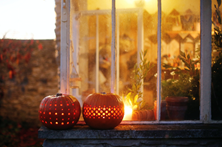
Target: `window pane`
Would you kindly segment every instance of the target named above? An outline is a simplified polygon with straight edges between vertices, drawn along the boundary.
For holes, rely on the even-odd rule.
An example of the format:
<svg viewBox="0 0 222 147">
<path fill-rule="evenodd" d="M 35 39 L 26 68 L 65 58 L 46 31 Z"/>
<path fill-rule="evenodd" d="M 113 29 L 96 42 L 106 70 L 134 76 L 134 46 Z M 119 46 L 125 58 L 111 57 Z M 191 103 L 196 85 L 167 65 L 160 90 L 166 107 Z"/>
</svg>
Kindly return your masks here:
<svg viewBox="0 0 222 147">
<path fill-rule="evenodd" d="M 88 4 L 92 3 L 92 1 L 81 0 L 77 1 L 71 1 L 72 3 L 70 21 L 71 19 L 71 30 L 70 35 L 71 39 L 70 62 L 70 79 L 76 79 L 81 78 L 81 79 L 76 87 L 72 86 L 78 82 L 70 82 L 71 94 L 76 96 L 82 105 L 87 96 L 95 92 L 108 92 L 110 87 L 110 55 L 111 51 L 109 46 L 111 42 L 111 11 L 104 11 L 102 12 L 93 8 L 90 8 Z M 101 1 L 92 6 L 101 9 L 105 9 L 102 7 L 106 5 L 106 1 Z M 79 120 L 83 120 L 82 115 Z M 109 4 L 111 9 L 111 2 L 110 4 Z"/>
<path fill-rule="evenodd" d="M 157 115 L 156 105 L 157 93 L 156 85 L 157 79 L 157 0 L 132 1 L 126 0 L 116 0 L 116 60 L 115 79 L 116 77 L 115 89 L 123 99 L 126 107 L 125 112 L 126 116 L 124 120 L 149 121 L 155 120 Z M 166 102 L 164 94 L 172 88 L 168 86 L 165 91 L 164 86 L 170 79 L 175 86 L 181 78 L 183 80 L 182 84 L 186 87 L 180 85 L 176 87 L 186 91 L 188 98 L 186 106 L 186 110 L 184 119 L 189 120 L 199 119 L 199 66 L 200 23 L 200 8 L 199 1 L 175 0 L 164 0 L 162 3 L 162 50 L 161 54 L 162 62 L 162 85 L 161 120 L 176 120 L 169 117 L 168 107 L 170 104 Z M 70 79 L 81 78 L 81 81 L 77 88 L 73 85 L 74 83 L 71 79 L 70 83 L 73 95 L 79 95 L 82 104 L 88 94 L 95 92 L 110 92 L 111 54 L 111 1 L 86 0 L 72 2 L 71 25 L 71 38 L 73 47 L 70 53 L 71 60 L 70 75 Z M 178 109 L 184 109 L 182 106 Z M 177 92 L 179 90 L 172 89 Z"/>
<path fill-rule="evenodd" d="M 155 29 L 153 24 L 157 22 L 156 15 L 151 15 L 145 10 L 141 11 L 140 9 L 131 9 L 135 13 L 127 12 L 127 8 L 123 13 L 119 15 L 119 46 L 120 60 L 119 64 L 120 68 L 120 81 L 119 79 L 120 95 L 124 95 L 125 104 L 127 107 L 127 109 L 131 109 L 132 113 L 131 119 L 130 116 L 125 118 L 126 120 L 145 121 L 151 121 L 155 119 L 154 114 L 154 101 L 156 97 L 156 79 L 154 76 L 156 73 L 156 67 L 155 58 L 157 54 L 156 46 L 150 46 L 150 36 L 152 39 L 153 31 L 155 35 Z M 140 35 L 141 39 L 138 39 Z M 128 111 L 125 112 L 128 113 Z"/>
<path fill-rule="evenodd" d="M 112 5 L 112 0 L 104 0 L 106 1 L 102 0 L 87 0 L 87 6 L 88 10 L 105 10 L 109 9 L 109 11 L 112 7 L 112 6 L 111 3 Z"/>
<path fill-rule="evenodd" d="M 161 46 L 162 82 L 162 91 L 161 95 L 162 99 L 161 104 L 162 110 L 161 115 L 162 113 L 161 120 L 195 120 L 199 119 L 199 88 L 200 50 L 200 1 L 174 0 L 163 0 L 162 3 L 162 37 Z"/>
<path fill-rule="evenodd" d="M 222 82 L 222 54 L 221 49 L 222 45 L 221 38 L 222 33 L 221 30 L 221 21 L 220 21 L 222 14 L 221 16 L 221 6 L 219 6 L 216 0 L 213 0 L 212 3 L 212 17 L 213 23 L 212 28 L 213 32 L 212 41 L 212 79 L 211 98 L 212 118 L 214 120 L 222 120 L 222 91 L 221 89 L 222 85 L 221 80 Z M 216 12 L 215 5 L 220 11 L 219 13 Z"/>
</svg>

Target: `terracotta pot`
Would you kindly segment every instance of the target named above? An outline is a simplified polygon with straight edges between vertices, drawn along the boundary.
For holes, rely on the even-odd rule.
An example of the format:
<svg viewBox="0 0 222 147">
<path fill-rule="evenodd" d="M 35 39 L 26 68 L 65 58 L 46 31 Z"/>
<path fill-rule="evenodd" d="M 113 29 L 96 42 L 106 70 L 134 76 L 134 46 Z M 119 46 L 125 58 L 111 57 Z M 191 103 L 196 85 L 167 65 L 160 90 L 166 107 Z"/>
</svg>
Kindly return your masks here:
<svg viewBox="0 0 222 147">
<path fill-rule="evenodd" d="M 132 116 L 132 120 L 135 120 L 133 121 L 139 120 L 139 116 L 137 115 L 139 115 L 138 111 L 133 111 Z"/>
<path fill-rule="evenodd" d="M 162 120 L 166 120 L 167 113 L 166 108 L 166 102 L 167 101 L 163 100 L 161 102 L 161 118 L 160 119 Z M 154 101 L 154 115 L 156 121 L 157 119 L 157 101 Z"/>
<path fill-rule="evenodd" d="M 144 121 L 154 120 L 154 115 L 153 110 L 141 110 L 137 111 L 133 111 L 132 118 L 133 120 Z"/>
<path fill-rule="evenodd" d="M 168 114 L 170 120 L 184 120 L 185 113 L 187 109 L 188 97 L 172 96 L 168 97 L 166 97 L 166 107 Z"/>
</svg>

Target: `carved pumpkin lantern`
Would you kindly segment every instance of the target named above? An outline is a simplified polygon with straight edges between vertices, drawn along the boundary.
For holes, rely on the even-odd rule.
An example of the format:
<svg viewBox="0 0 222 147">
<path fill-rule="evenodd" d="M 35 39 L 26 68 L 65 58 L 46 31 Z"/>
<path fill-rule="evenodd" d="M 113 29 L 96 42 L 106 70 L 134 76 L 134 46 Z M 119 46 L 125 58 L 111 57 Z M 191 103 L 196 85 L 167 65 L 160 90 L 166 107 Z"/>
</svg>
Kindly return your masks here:
<svg viewBox="0 0 222 147">
<path fill-rule="evenodd" d="M 88 125 L 92 128 L 99 129 L 110 129 L 115 127 L 120 124 L 124 116 L 124 104 L 120 96 L 115 94 L 110 93 L 104 94 L 106 93 L 93 93 L 95 94 L 90 94 L 86 99 L 83 104 L 83 116 L 86 123 Z"/>
<path fill-rule="evenodd" d="M 67 129 L 72 127 L 78 122 L 81 112 L 81 108 L 79 102 L 74 96 L 65 94 L 58 93 L 57 95 L 51 95 L 46 97 L 41 101 L 39 109 L 39 118 L 42 124 L 48 128 L 53 129 Z"/>
</svg>

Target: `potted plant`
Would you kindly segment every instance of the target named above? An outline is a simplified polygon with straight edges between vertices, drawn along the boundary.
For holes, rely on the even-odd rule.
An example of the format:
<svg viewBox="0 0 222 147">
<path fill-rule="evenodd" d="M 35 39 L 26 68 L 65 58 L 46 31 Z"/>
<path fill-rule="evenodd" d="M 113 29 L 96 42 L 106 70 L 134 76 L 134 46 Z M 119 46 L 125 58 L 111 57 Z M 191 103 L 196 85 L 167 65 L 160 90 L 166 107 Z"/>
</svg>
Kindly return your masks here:
<svg viewBox="0 0 222 147">
<path fill-rule="evenodd" d="M 135 120 L 153 120 L 154 118 L 153 112 L 153 108 L 149 107 L 145 101 L 143 99 L 143 95 L 141 91 L 142 86 L 142 82 L 145 78 L 150 70 L 153 66 L 151 64 L 145 57 L 147 53 L 147 50 L 144 50 L 146 51 L 140 53 L 140 58 L 141 62 L 139 64 L 135 64 L 132 74 L 132 85 L 129 89 L 129 92 L 124 99 L 124 103 L 132 108 L 133 112 L 132 113 L 132 119 Z"/>
<path fill-rule="evenodd" d="M 161 113 L 160 120 L 166 120 L 167 118 L 166 107 L 166 103 L 165 98 L 162 98 L 161 101 Z M 154 103 L 154 107 L 153 112 L 154 110 L 154 117 L 156 121 L 157 119 L 157 102 L 155 99 Z"/>
<path fill-rule="evenodd" d="M 190 55 L 180 51 L 180 55 L 179 58 L 183 63 L 185 65 L 184 68 L 177 67 L 177 68 L 170 66 L 172 65 L 165 64 L 162 66 L 166 69 L 172 70 L 171 71 L 171 75 L 173 75 L 173 79 L 168 79 L 164 81 L 162 81 L 162 98 L 166 98 L 166 102 L 168 114 L 169 115 L 169 106 L 174 105 L 176 106 L 173 108 L 177 108 L 179 104 L 177 103 L 184 102 L 179 105 L 187 105 L 183 107 L 179 107 L 178 109 L 181 109 L 181 112 L 176 110 L 178 114 L 178 117 L 180 114 L 180 118 L 173 118 L 169 116 L 169 120 L 170 119 L 177 120 L 189 119 L 190 120 L 199 119 L 199 76 L 200 76 L 198 67 L 196 68 L 198 63 L 200 62 L 199 58 L 193 59 L 192 59 Z M 199 50 L 196 51 L 199 52 Z M 171 101 L 173 102 L 168 102 Z"/>
<path fill-rule="evenodd" d="M 165 81 L 162 81 L 162 97 L 165 98 L 166 102 L 166 109 L 168 113 L 168 116 L 170 120 L 183 120 L 187 109 L 187 105 L 189 98 L 187 97 L 191 96 L 191 91 L 190 91 L 192 86 L 191 82 L 191 78 L 189 74 L 181 73 L 178 79 L 169 79 Z"/>
</svg>

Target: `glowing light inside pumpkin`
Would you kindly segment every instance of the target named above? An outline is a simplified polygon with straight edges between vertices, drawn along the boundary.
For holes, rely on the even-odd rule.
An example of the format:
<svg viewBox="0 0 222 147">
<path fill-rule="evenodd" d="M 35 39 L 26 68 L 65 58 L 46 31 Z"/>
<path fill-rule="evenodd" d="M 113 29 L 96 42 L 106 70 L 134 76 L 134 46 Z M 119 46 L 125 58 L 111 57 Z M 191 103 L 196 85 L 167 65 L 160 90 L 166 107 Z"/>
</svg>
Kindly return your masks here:
<svg viewBox="0 0 222 147">
<path fill-rule="evenodd" d="M 132 120 L 132 113 L 133 111 L 131 107 L 125 104 L 124 105 L 124 111 L 125 111 L 123 120 Z"/>
<path fill-rule="evenodd" d="M 55 101 L 49 103 L 51 104 L 47 104 L 44 102 L 49 102 L 43 100 L 40 105 L 39 116 L 41 122 L 48 127 L 56 128 L 55 126 L 55 124 L 58 128 L 63 126 L 64 128 L 69 127 L 66 125 L 72 125 L 76 123 L 77 119 L 80 117 L 75 115 L 79 115 L 80 108 L 79 110 L 73 108 L 74 105 L 78 107 L 78 105 L 70 103 L 69 101 L 66 101 L 66 103 L 62 101 L 59 102 Z M 72 104 L 72 109 L 70 109 L 70 107 Z M 53 107 L 58 107 L 56 108 Z"/>
<path fill-rule="evenodd" d="M 111 106 L 107 107 L 109 106 L 105 107 L 107 106 L 101 107 L 102 106 L 96 107 L 97 106 L 91 107 L 87 105 L 87 106 L 84 107 L 84 112 L 83 112 L 86 118 L 91 118 L 95 119 L 96 118 L 100 119 L 101 118 L 105 119 L 106 118 L 110 119 L 110 115 L 113 119 L 120 119 L 120 117 L 122 114 L 122 112 L 120 108 L 118 107 L 120 106 L 114 107 L 116 106 L 112 107 Z"/>
</svg>

